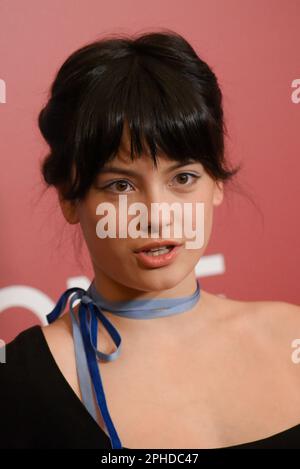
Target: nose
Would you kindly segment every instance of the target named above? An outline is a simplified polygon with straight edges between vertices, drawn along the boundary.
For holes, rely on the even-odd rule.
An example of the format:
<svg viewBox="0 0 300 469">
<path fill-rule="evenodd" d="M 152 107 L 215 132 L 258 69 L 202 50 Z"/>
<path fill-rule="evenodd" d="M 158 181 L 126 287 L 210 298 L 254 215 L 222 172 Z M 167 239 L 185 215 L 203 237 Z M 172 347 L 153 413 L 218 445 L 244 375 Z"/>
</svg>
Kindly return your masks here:
<svg viewBox="0 0 300 469">
<path fill-rule="evenodd" d="M 166 195 L 166 193 L 162 187 L 158 185 L 155 185 L 145 191 L 145 195 L 144 202 L 147 210 L 148 220 L 148 236 L 154 236 L 157 238 L 162 238 L 164 231 L 171 234 L 171 230 L 173 223 L 173 212 L 168 208 L 171 202 Z"/>
</svg>

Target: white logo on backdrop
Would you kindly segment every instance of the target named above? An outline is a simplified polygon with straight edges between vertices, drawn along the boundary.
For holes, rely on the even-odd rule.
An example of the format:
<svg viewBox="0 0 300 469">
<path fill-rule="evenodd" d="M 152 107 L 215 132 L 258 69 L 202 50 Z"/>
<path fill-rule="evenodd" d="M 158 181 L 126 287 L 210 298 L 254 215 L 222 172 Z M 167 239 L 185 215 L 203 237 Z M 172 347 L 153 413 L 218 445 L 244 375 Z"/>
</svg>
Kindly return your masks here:
<svg viewBox="0 0 300 469">
<path fill-rule="evenodd" d="M 4 80 L 2 79 L 0 79 L 0 105 L 2 102 L 2 104 L 6 103 L 6 84 Z"/>
<path fill-rule="evenodd" d="M 0 364 L 2 363 L 6 363 L 6 344 L 4 340 L 2 339 L 0 339 Z"/>
<path fill-rule="evenodd" d="M 291 87 L 296 89 L 292 92 L 291 96 L 291 100 L 294 104 L 298 104 L 300 101 L 300 79 L 294 79 L 292 82 Z"/>
</svg>

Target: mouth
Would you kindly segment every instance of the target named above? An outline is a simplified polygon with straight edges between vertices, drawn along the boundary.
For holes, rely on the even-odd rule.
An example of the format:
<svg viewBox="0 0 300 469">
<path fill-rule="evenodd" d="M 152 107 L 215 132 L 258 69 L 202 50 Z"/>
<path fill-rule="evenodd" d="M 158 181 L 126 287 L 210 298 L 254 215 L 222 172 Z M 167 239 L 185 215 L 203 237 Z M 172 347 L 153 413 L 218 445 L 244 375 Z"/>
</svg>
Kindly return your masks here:
<svg viewBox="0 0 300 469">
<path fill-rule="evenodd" d="M 177 246 L 182 245 L 182 243 L 174 241 L 168 240 L 164 241 L 157 241 L 150 243 L 147 244 L 133 251 L 136 253 L 143 252 L 149 254 L 161 251 L 165 251 L 167 252 Z"/>
<path fill-rule="evenodd" d="M 176 243 L 166 241 L 168 242 L 162 242 L 152 243 L 139 249 L 134 251 L 134 253 L 139 261 L 146 267 L 161 267 L 169 264 L 173 262 L 182 246 L 182 243 Z"/>
</svg>

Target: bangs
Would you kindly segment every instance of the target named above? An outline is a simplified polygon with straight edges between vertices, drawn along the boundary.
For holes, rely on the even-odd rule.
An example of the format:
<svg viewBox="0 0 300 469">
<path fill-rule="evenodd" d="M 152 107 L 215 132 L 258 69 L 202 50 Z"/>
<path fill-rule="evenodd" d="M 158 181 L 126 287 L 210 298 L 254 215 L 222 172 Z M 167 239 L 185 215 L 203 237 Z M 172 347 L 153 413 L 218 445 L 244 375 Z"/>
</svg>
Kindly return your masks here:
<svg viewBox="0 0 300 469">
<path fill-rule="evenodd" d="M 63 195 L 69 199 L 82 199 L 105 164 L 112 161 L 121 149 L 127 147 L 131 160 L 146 155 L 152 158 L 155 166 L 160 155 L 179 162 L 194 160 L 201 163 L 212 178 L 225 180 L 235 172 L 226 168 L 224 160 L 224 128 L 221 91 L 215 75 L 205 62 L 200 59 L 190 45 L 179 34 L 151 33 L 135 39 L 108 39 L 89 44 L 74 52 L 61 67 L 51 89 L 51 98 L 39 117 L 39 127 L 53 151 L 43 163 L 43 175 L 48 184 L 64 186 Z"/>
<path fill-rule="evenodd" d="M 184 83 L 177 71 L 154 59 L 147 58 L 147 62 L 132 63 L 128 59 L 126 64 L 122 63 L 119 69 L 115 66 L 115 73 L 102 78 L 99 87 L 89 89 L 84 96 L 78 111 L 78 118 L 74 140 L 75 145 L 74 149 L 75 161 L 84 160 L 88 171 L 95 177 L 104 165 L 115 158 L 121 148 L 125 149 L 124 135 L 128 136 L 130 160 L 143 155 L 151 156 L 155 165 L 157 165 L 157 156 L 164 155 L 173 160 L 182 161 L 193 159 L 200 162 L 209 170 L 209 160 L 213 157 L 220 142 L 216 142 L 216 134 L 222 136 L 222 129 L 218 129 L 216 122 L 202 98 L 197 86 L 192 87 L 188 81 Z"/>
</svg>

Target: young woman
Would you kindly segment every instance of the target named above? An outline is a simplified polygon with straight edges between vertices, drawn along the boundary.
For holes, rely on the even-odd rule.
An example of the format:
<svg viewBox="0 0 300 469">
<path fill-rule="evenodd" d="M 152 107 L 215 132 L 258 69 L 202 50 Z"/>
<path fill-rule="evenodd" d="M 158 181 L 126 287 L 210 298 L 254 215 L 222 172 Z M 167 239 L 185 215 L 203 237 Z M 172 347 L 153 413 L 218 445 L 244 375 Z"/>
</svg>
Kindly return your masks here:
<svg viewBox="0 0 300 469">
<path fill-rule="evenodd" d="M 50 325 L 32 327 L 19 334 L 7 347 L 7 363 L 0 368 L 1 383 L 0 398 L 1 432 L 0 447 L 16 448 L 300 448 L 300 369 L 292 358 L 292 341 L 300 335 L 300 307 L 289 303 L 272 301 L 240 301 L 215 295 L 203 290 L 195 276 L 195 266 L 204 253 L 211 234 L 214 210 L 222 203 L 226 184 L 238 172 L 225 160 L 222 96 L 215 74 L 182 36 L 171 31 L 162 31 L 131 37 L 108 37 L 85 46 L 73 53 L 60 68 L 51 88 L 51 96 L 39 116 L 39 129 L 51 148 L 41 167 L 47 185 L 57 188 L 58 200 L 67 223 L 79 224 L 88 248 L 94 272 L 93 287 L 86 291 L 76 289 L 64 293 L 49 317 Z M 204 203 L 203 244 L 193 250 L 186 247 L 187 235 L 163 237 L 166 218 L 155 220 L 150 210 L 154 203 L 190 203 L 194 214 L 197 202 Z M 124 220 L 127 227 L 134 216 L 119 209 L 120 195 L 125 196 L 128 204 L 141 203 L 151 214 L 143 228 L 148 237 L 120 236 L 99 237 L 97 206 L 106 203 L 113 208 L 117 229 Z M 66 313 L 62 315 L 67 299 L 76 292 L 78 301 Z M 150 254 L 151 244 L 157 242 L 168 247 Z M 169 219 L 169 227 L 174 229 L 174 217 Z"/>
</svg>

